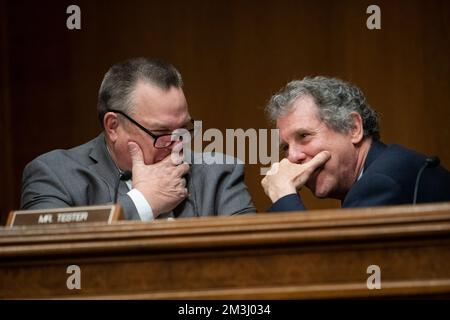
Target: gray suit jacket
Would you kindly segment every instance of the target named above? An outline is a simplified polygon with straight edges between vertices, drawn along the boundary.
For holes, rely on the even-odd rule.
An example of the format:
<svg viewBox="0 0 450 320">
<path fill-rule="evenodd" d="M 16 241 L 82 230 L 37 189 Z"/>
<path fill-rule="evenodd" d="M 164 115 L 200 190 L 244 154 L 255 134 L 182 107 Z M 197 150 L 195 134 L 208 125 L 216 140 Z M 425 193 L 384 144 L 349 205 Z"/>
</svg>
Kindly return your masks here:
<svg viewBox="0 0 450 320">
<path fill-rule="evenodd" d="M 23 174 L 21 205 L 22 209 L 43 209 L 90 205 L 112 203 L 114 196 L 114 189 L 119 177 L 119 173 L 107 150 L 103 134 L 83 145 L 67 150 L 55 150 L 40 156 L 29 163 L 25 168 Z M 192 164 L 190 170 L 186 176 L 187 184 L 190 196 L 173 210 L 174 217 L 183 217 L 229 215 L 256 211 L 253 205 L 244 180 L 243 164 Z M 140 220 L 136 207 L 127 193 L 128 189 L 125 182 L 120 182 L 118 201 L 123 207 L 126 219 Z"/>
</svg>

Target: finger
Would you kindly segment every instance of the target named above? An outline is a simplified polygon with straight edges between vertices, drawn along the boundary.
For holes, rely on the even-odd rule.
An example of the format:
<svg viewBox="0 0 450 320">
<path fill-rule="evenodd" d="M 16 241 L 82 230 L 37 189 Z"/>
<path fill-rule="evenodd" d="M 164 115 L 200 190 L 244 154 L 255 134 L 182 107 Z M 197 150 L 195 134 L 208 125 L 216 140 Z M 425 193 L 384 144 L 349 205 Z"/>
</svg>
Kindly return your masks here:
<svg viewBox="0 0 450 320">
<path fill-rule="evenodd" d="M 177 193 L 179 197 L 184 199 L 184 198 L 188 197 L 189 193 L 188 194 L 188 189 L 185 187 L 181 187 L 181 186 L 177 188 Z"/>
<path fill-rule="evenodd" d="M 323 151 L 319 153 L 313 158 L 308 162 L 303 165 L 307 170 L 307 171 L 311 173 L 315 171 L 316 169 L 324 164 L 331 158 L 331 154 L 327 151 Z"/>
<path fill-rule="evenodd" d="M 172 153 L 171 153 L 164 158 L 164 159 L 159 162 L 159 164 L 166 165 L 175 166 L 177 165 L 173 163 L 172 158 Z"/>
<path fill-rule="evenodd" d="M 180 181 L 180 185 L 183 189 L 184 188 L 186 187 L 186 183 L 187 183 L 185 178 L 181 178 Z"/>
<path fill-rule="evenodd" d="M 184 163 L 180 165 L 175 167 L 174 172 L 176 177 L 180 177 L 184 175 L 189 171 L 190 167 L 188 164 Z"/>
<path fill-rule="evenodd" d="M 182 150 L 183 150 L 183 144 L 181 143 L 175 143 L 175 144 L 172 149 L 171 154 L 171 158 L 172 162 L 174 165 L 178 165 L 182 163 L 184 158 Z"/>
<path fill-rule="evenodd" d="M 131 157 L 132 162 L 132 166 L 134 167 L 137 165 L 142 165 L 144 164 L 143 155 L 142 151 L 138 144 L 134 142 L 128 142 L 128 147 L 129 153 Z"/>
<path fill-rule="evenodd" d="M 266 189 L 267 181 L 267 174 L 261 181 L 261 185 L 264 189 L 264 190 Z"/>
<path fill-rule="evenodd" d="M 276 174 L 278 172 L 280 165 L 281 164 L 277 162 L 275 163 L 271 166 L 270 171 L 269 169 L 266 173 L 266 176 L 268 176 Z"/>
</svg>

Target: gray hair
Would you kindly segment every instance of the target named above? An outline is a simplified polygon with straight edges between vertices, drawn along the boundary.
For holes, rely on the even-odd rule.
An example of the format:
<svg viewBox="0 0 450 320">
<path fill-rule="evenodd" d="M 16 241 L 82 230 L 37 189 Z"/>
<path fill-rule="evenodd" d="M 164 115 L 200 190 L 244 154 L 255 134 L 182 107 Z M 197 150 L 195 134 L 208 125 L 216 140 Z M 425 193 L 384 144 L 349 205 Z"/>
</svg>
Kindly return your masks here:
<svg viewBox="0 0 450 320">
<path fill-rule="evenodd" d="M 295 101 L 302 96 L 309 96 L 313 98 L 318 108 L 318 117 L 329 127 L 338 132 L 346 133 L 353 128 L 353 124 L 351 112 L 357 112 L 361 116 L 363 123 L 364 137 L 369 136 L 377 140 L 380 138 L 378 119 L 378 113 L 369 106 L 361 90 L 357 87 L 340 79 L 319 76 L 317 77 L 306 77 L 302 80 L 295 80 L 290 82 L 276 94 L 271 98 L 266 108 L 266 112 L 270 120 L 275 121 L 290 111 Z"/>
<path fill-rule="evenodd" d="M 132 106 L 132 95 L 138 81 L 145 81 L 155 85 L 162 89 L 167 90 L 172 87 L 181 88 L 183 84 L 182 77 L 175 67 L 163 61 L 155 59 L 139 58 L 135 58 L 119 63 L 112 66 L 105 75 L 101 84 L 98 96 L 97 111 L 98 118 L 103 128 L 103 120 L 104 116 L 109 110 L 114 109 L 127 113 L 131 112 Z"/>
</svg>

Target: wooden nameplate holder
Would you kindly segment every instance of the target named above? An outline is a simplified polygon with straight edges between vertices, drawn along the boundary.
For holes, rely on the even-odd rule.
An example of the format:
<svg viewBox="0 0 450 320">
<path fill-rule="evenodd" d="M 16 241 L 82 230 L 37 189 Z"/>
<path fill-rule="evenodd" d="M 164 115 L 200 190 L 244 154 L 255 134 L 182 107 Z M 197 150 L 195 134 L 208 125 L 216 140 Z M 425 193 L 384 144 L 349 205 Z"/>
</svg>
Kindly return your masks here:
<svg viewBox="0 0 450 320">
<path fill-rule="evenodd" d="M 77 223 L 103 222 L 109 224 L 119 220 L 122 216 L 122 208 L 119 204 L 104 205 L 88 206 L 64 208 L 50 209 L 26 210 L 10 211 L 6 225 L 8 227 L 30 225 L 47 225 Z"/>
</svg>

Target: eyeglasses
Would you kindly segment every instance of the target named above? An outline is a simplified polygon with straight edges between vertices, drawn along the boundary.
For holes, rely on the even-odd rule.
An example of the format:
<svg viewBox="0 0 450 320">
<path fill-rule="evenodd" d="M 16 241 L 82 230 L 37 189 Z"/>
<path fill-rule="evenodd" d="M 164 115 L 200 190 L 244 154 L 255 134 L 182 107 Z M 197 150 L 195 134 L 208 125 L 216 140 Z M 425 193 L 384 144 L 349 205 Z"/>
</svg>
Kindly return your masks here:
<svg viewBox="0 0 450 320">
<path fill-rule="evenodd" d="M 128 115 L 122 111 L 113 109 L 110 109 L 106 112 L 111 112 L 119 114 L 123 116 L 146 133 L 153 138 L 153 146 L 158 149 L 162 149 L 170 147 L 174 142 L 183 140 L 183 135 L 175 131 L 171 133 L 158 135 L 153 133 Z M 187 131 L 191 134 L 191 138 L 194 131 L 194 121 L 192 118 L 190 122 L 188 128 L 182 128 Z"/>
</svg>

